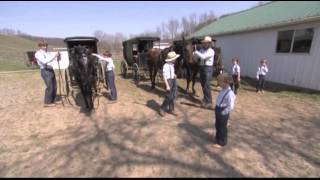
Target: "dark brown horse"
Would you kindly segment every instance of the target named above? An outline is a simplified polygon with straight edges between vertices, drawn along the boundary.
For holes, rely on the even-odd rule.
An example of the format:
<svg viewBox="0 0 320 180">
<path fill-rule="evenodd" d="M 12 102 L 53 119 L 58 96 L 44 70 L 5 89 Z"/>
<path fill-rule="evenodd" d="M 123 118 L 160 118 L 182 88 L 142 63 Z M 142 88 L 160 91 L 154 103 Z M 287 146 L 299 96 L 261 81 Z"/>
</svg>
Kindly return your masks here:
<svg viewBox="0 0 320 180">
<path fill-rule="evenodd" d="M 152 48 L 147 51 L 147 61 L 149 72 L 151 83 L 151 89 L 154 89 L 155 87 L 156 75 L 157 77 L 158 70 L 162 69 L 163 66 L 168 53 L 171 51 L 171 48 L 166 48 L 162 50 L 158 48 Z M 178 67 L 180 66 L 175 66 L 175 68 Z"/>
<path fill-rule="evenodd" d="M 221 48 L 217 47 L 213 47 L 214 53 L 215 51 L 214 62 L 213 66 L 214 68 L 214 76 L 217 77 L 218 75 L 223 73 L 224 67 L 222 60 L 222 57 Z"/>
</svg>

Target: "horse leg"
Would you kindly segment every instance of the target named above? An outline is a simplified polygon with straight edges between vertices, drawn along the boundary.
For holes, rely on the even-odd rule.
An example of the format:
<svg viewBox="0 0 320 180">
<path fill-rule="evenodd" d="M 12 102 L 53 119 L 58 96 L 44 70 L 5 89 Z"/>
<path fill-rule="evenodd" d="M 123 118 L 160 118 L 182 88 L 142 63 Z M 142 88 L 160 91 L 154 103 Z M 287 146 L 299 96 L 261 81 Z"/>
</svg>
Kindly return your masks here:
<svg viewBox="0 0 320 180">
<path fill-rule="evenodd" d="M 187 80 L 186 93 L 188 93 L 190 81 L 191 81 L 191 71 L 189 65 L 187 68 L 187 74 L 186 78 Z"/>
<path fill-rule="evenodd" d="M 87 92 L 88 96 L 87 94 L 88 98 L 89 104 L 88 102 L 89 106 L 89 110 L 90 110 L 94 109 L 93 100 L 93 94 L 91 88 L 90 91 Z"/>
<path fill-rule="evenodd" d="M 156 88 L 155 87 L 155 83 L 157 72 L 157 67 L 155 64 L 153 67 L 153 74 L 152 79 L 153 77 L 152 84 L 152 89 Z"/>
<path fill-rule="evenodd" d="M 194 87 L 195 85 L 196 80 L 196 76 L 198 73 L 199 69 L 196 67 L 195 69 L 194 67 L 192 78 L 192 91 L 195 96 L 196 92 L 196 91 Z"/>
<path fill-rule="evenodd" d="M 149 75 L 150 73 L 149 77 L 150 75 L 151 87 L 151 91 L 153 88 L 153 65 L 149 65 Z"/>
</svg>

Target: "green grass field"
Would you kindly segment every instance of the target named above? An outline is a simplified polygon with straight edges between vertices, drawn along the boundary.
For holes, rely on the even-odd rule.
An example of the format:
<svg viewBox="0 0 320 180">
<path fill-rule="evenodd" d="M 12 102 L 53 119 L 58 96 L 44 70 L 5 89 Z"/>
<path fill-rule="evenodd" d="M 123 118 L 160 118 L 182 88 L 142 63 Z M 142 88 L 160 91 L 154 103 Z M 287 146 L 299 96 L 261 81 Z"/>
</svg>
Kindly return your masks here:
<svg viewBox="0 0 320 180">
<path fill-rule="evenodd" d="M 0 71 L 10 71 L 23 70 L 32 69 L 28 67 L 27 68 L 26 60 L 27 62 L 27 57 L 26 52 L 29 51 L 33 51 L 37 50 L 37 42 L 14 36 L 0 35 Z M 49 45 L 49 50 L 53 48 L 54 47 Z"/>
</svg>

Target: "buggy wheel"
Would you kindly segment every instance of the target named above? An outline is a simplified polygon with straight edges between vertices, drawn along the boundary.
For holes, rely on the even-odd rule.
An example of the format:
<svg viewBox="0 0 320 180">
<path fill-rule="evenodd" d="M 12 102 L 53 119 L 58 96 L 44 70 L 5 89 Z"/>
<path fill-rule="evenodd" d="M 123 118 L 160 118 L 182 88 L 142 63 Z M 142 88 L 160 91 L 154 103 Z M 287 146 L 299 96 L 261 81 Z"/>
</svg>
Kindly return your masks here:
<svg viewBox="0 0 320 180">
<path fill-rule="evenodd" d="M 128 65 L 127 64 L 124 60 L 123 62 L 122 60 L 120 68 L 122 76 L 124 77 L 122 78 L 126 78 L 127 76 Z"/>
<path fill-rule="evenodd" d="M 134 63 L 133 66 L 134 80 L 138 82 L 139 84 L 140 78 L 140 74 L 138 64 Z"/>
</svg>

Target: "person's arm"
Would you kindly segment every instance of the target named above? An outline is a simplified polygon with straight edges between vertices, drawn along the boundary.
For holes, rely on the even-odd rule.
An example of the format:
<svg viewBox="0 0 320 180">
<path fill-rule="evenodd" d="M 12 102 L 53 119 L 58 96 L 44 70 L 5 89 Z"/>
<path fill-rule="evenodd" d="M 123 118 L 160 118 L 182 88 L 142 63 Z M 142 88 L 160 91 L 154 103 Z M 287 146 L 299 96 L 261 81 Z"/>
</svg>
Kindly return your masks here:
<svg viewBox="0 0 320 180">
<path fill-rule="evenodd" d="M 228 104 L 226 108 L 221 112 L 222 115 L 226 115 L 228 114 L 234 109 L 235 97 L 231 95 L 229 95 L 227 99 L 226 97 L 227 101 L 227 105 Z"/>
<path fill-rule="evenodd" d="M 259 68 L 258 66 L 258 69 L 256 77 L 258 80 L 259 78 L 260 66 Z"/>
<path fill-rule="evenodd" d="M 268 73 L 268 68 L 269 67 L 265 66 L 265 72 Z"/>
<path fill-rule="evenodd" d="M 211 49 L 208 50 L 204 53 L 200 53 L 199 51 L 195 51 L 195 54 L 202 60 L 206 60 L 212 58 L 210 57 L 214 57 L 214 51 Z"/>
<path fill-rule="evenodd" d="M 240 66 L 238 66 L 238 80 L 240 83 L 240 74 L 241 70 L 240 72 Z"/>
<path fill-rule="evenodd" d="M 107 58 L 104 57 L 98 54 L 94 53 L 91 54 L 94 56 L 95 56 L 100 60 L 107 61 Z"/>
<path fill-rule="evenodd" d="M 42 64 L 46 65 L 54 60 L 55 60 L 55 59 L 58 55 L 58 53 L 57 53 L 53 56 L 51 57 L 47 55 L 47 56 L 42 55 L 44 54 L 36 53 L 35 55 L 36 59 L 42 63 Z"/>
</svg>

